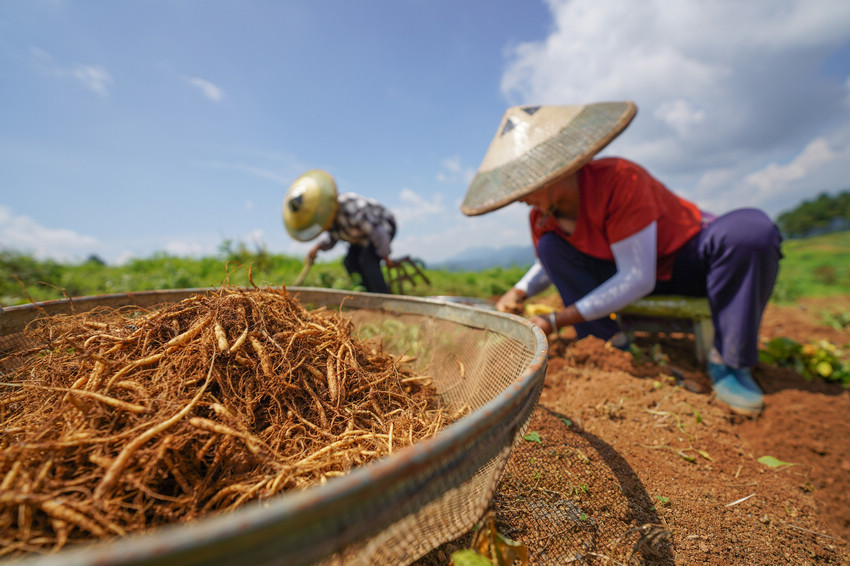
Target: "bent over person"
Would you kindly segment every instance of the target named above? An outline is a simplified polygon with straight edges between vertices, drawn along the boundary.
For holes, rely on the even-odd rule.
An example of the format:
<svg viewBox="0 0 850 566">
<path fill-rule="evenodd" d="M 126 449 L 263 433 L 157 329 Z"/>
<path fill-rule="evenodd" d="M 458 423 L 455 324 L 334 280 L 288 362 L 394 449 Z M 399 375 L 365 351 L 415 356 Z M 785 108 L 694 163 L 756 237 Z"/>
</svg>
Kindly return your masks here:
<svg viewBox="0 0 850 566">
<path fill-rule="evenodd" d="M 547 316 L 536 316 L 531 319 L 548 333 L 573 324 L 579 338 L 592 335 L 607 341 L 619 336 L 619 324 L 608 315 L 649 294 L 675 294 L 708 298 L 715 332 L 707 368 L 716 397 L 738 413 L 754 417 L 763 409 L 763 392 L 749 371 L 758 360 L 758 333 L 763 313 L 777 277 L 781 238 L 778 228 L 762 211 L 746 207 L 717 217 L 702 213 L 696 205 L 674 194 L 639 165 L 621 158 L 592 158 L 627 127 L 637 110 L 631 101 L 572 106 L 527 106 L 508 109 L 461 206 L 466 215 L 480 215 L 519 200 L 530 205 L 531 231 L 538 261 L 518 284 L 498 301 L 500 311 L 519 307 L 526 298 L 554 283 L 566 308 Z"/>
<path fill-rule="evenodd" d="M 359 273 L 363 285 L 369 293 L 391 293 L 381 270 L 381 259 L 391 268 L 396 264 L 390 258 L 392 240 L 396 232 L 396 223 L 393 215 L 388 209 L 371 199 L 352 193 L 337 194 L 336 183 L 331 175 L 322 170 L 310 170 L 296 179 L 288 189 L 283 201 L 283 216 L 286 229 L 293 238 L 300 241 L 310 241 L 322 235 L 306 256 L 311 264 L 320 250 L 331 250 L 341 239 L 350 245 L 343 263 L 349 274 Z"/>
</svg>

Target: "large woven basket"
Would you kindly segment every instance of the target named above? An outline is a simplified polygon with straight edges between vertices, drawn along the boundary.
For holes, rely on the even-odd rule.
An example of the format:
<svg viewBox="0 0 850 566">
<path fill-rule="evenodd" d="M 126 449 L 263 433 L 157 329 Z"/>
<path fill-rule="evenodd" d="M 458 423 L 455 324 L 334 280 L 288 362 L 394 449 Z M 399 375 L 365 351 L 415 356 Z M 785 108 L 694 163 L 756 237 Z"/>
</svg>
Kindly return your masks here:
<svg viewBox="0 0 850 566">
<path fill-rule="evenodd" d="M 186 565 L 410 564 L 434 548 L 467 532 L 486 510 L 516 441 L 521 438 L 542 389 L 548 350 L 547 340 L 539 328 L 518 317 L 438 300 L 294 287 L 290 290 L 307 308 L 324 306 L 341 309 L 361 333 L 382 336 L 384 348 L 395 354 L 416 354 L 416 370 L 432 376 L 443 401 L 450 410 L 468 408 L 467 414 L 435 436 L 322 485 L 245 506 L 237 511 L 107 542 L 78 547 L 47 556 L 27 558 L 17 562 L 28 566 Z M 0 353 L 27 346 L 22 330 L 26 324 L 40 316 L 130 305 L 146 306 L 179 301 L 209 289 L 187 289 L 89 297 L 6 308 L 0 314 Z"/>
</svg>

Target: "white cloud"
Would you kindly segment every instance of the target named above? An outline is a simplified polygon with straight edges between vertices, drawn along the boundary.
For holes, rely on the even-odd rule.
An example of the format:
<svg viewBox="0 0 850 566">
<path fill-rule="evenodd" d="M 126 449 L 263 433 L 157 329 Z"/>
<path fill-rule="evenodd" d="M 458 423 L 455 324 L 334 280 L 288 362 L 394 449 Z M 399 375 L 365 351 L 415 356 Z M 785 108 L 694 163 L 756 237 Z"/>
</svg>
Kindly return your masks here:
<svg viewBox="0 0 850 566">
<path fill-rule="evenodd" d="M 90 90 L 102 96 L 109 96 L 108 88 L 113 82 L 111 75 L 102 67 L 94 65 L 80 65 L 73 68 L 70 72 L 72 76 Z"/>
<path fill-rule="evenodd" d="M 751 205 L 777 206 L 776 195 L 790 191 L 804 199 L 817 181 L 843 183 L 833 189 L 843 189 L 850 174 L 850 163 L 843 157 L 850 148 L 849 136 L 834 136 L 835 132 L 848 127 L 848 75 L 820 76 L 816 74 L 833 51 L 850 42 L 850 3 L 842 0 L 717 0 L 708 3 L 696 0 L 547 0 L 556 24 L 545 40 L 518 44 L 506 52 L 508 61 L 501 88 L 512 104 L 576 104 L 608 100 L 634 100 L 640 109 L 635 120 L 605 153 L 621 155 L 641 163 L 671 188 L 720 213 L 758 197 Z M 830 139 L 827 153 L 821 139 Z M 821 170 L 832 172 L 829 180 Z"/>
<path fill-rule="evenodd" d="M 51 54 L 45 50 L 32 45 L 29 50 L 36 67 L 49 76 L 62 77 L 71 77 L 76 80 L 89 90 L 97 94 L 105 97 L 109 95 L 109 88 L 113 83 L 112 75 L 101 65 L 87 65 L 79 64 L 69 68 L 58 65 L 54 62 Z"/>
<path fill-rule="evenodd" d="M 488 214 L 475 217 L 464 216 L 458 211 L 461 203 L 457 202 L 450 215 L 444 215 L 439 222 L 429 224 L 427 232 L 407 235 L 407 231 L 402 231 L 403 237 L 393 242 L 394 255 L 407 255 L 424 259 L 428 262 L 439 262 L 451 258 L 463 250 L 475 248 L 500 248 L 506 246 L 520 246 L 531 245 L 530 230 L 528 222 L 528 206 L 514 204 Z"/>
<path fill-rule="evenodd" d="M 59 261 L 73 261 L 83 259 L 94 253 L 101 251 L 104 246 L 98 239 L 66 229 L 54 229 L 43 226 L 28 216 L 15 215 L 9 207 L 0 206 L 0 241 L 5 249 L 13 250 L 22 253 L 32 254 L 37 260 L 52 259 Z"/>
<path fill-rule="evenodd" d="M 263 230 L 256 228 L 234 237 L 223 235 L 206 234 L 201 236 L 195 235 L 184 237 L 172 237 L 163 248 L 170 255 L 195 257 L 212 256 L 219 254 L 219 247 L 223 241 L 230 240 L 235 248 L 240 245 L 244 245 L 248 250 L 257 251 L 265 247 Z"/>
<path fill-rule="evenodd" d="M 728 72 L 722 62 L 701 57 L 691 35 L 678 33 L 693 19 L 682 7 L 689 3 L 633 2 L 626 0 L 550 0 L 550 4 L 557 27 L 545 41 L 519 44 L 509 56 L 509 67 L 502 80 L 502 90 L 518 103 L 535 102 L 552 104 L 579 103 L 610 99 L 634 99 L 648 92 L 668 92 L 684 97 L 715 90 L 717 84 Z M 716 49 L 716 35 L 712 35 L 711 42 Z"/>
<path fill-rule="evenodd" d="M 834 158 L 835 154 L 831 149 L 825 139 L 819 138 L 813 141 L 792 161 L 784 166 L 772 163 L 763 169 L 747 176 L 745 181 L 756 188 L 760 193 L 765 193 L 778 186 L 786 186 L 790 183 L 803 179 L 810 171 L 823 166 Z"/>
<path fill-rule="evenodd" d="M 659 118 L 667 124 L 680 136 L 684 137 L 695 128 L 701 125 L 705 122 L 705 110 L 694 107 L 693 104 L 686 100 L 678 99 L 680 100 L 663 101 L 654 112 L 655 117 Z"/>
<path fill-rule="evenodd" d="M 207 98 L 215 102 L 219 102 L 224 98 L 224 93 L 222 89 L 211 82 L 197 77 L 184 76 L 183 79 L 189 84 L 196 88 Z"/>
<path fill-rule="evenodd" d="M 438 193 L 434 195 L 432 200 L 428 201 L 420 195 L 408 188 L 403 188 L 399 194 L 399 199 L 405 205 L 394 207 L 391 210 L 399 225 L 425 221 L 429 217 L 445 213 L 445 206 L 442 201 L 442 194 Z"/>
<path fill-rule="evenodd" d="M 198 162 L 193 165 L 200 167 L 225 170 L 233 170 L 247 173 L 253 176 L 273 181 L 281 184 L 288 185 L 292 180 L 289 176 L 280 174 L 272 170 L 239 163 L 215 162 Z"/>
<path fill-rule="evenodd" d="M 850 124 L 828 138 L 816 138 L 798 153 L 786 159 L 770 161 L 753 171 L 740 168 L 712 169 L 700 178 L 695 191 L 689 196 L 704 208 L 716 212 L 750 206 L 761 208 L 773 217 L 794 208 L 804 200 L 808 200 L 821 193 L 835 193 L 850 189 L 847 179 L 850 160 Z"/>
<path fill-rule="evenodd" d="M 31 55 L 36 59 L 34 60 L 44 63 L 50 63 L 51 57 L 49 53 L 43 49 L 36 46 L 31 46 L 29 50 Z"/>
<path fill-rule="evenodd" d="M 455 183 L 459 182 L 467 185 L 473 178 L 475 173 L 475 169 L 465 168 L 461 165 L 460 156 L 453 156 L 443 160 L 440 165 L 440 169 L 437 174 L 437 181 L 444 183 Z"/>
<path fill-rule="evenodd" d="M 115 264 L 120 266 L 125 264 L 130 261 L 137 256 L 130 251 L 126 250 L 121 252 L 117 255 L 115 260 Z"/>
<path fill-rule="evenodd" d="M 244 242 L 254 245 L 258 249 L 264 246 L 264 233 L 262 229 L 253 229 L 244 236 Z"/>
<path fill-rule="evenodd" d="M 176 240 L 167 242 L 164 247 L 164 251 L 170 255 L 181 257 L 200 257 L 206 254 L 211 254 L 215 253 L 215 248 L 199 241 Z"/>
</svg>

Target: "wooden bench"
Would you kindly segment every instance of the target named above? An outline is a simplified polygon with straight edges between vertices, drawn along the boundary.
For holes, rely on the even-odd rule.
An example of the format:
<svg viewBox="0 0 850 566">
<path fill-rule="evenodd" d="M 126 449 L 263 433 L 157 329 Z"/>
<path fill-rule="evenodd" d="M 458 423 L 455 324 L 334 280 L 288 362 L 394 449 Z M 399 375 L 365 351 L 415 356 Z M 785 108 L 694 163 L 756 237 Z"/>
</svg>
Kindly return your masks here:
<svg viewBox="0 0 850 566">
<path fill-rule="evenodd" d="M 708 299 L 673 295 L 656 295 L 646 297 L 635 302 L 617 313 L 617 319 L 623 332 L 632 340 L 636 331 L 657 332 L 682 332 L 693 333 L 697 360 L 702 363 L 706 361 L 713 344 L 714 331 Z"/>
</svg>

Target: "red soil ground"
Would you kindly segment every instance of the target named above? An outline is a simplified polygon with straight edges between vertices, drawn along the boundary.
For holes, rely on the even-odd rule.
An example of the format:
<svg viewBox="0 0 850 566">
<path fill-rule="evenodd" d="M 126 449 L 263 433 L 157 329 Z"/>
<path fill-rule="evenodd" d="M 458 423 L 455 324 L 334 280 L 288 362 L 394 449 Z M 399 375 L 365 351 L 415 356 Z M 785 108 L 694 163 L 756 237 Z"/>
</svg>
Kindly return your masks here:
<svg viewBox="0 0 850 566">
<path fill-rule="evenodd" d="M 704 368 L 695 362 L 693 337 L 683 334 L 637 336 L 636 341 L 645 353 L 659 348 L 667 362 L 634 364 L 633 357 L 593 338 L 576 341 L 568 328 L 550 339 L 550 356 L 543 393 L 528 430 L 539 433 L 541 441 L 522 443 L 514 452 L 493 506 L 501 520 L 500 533 L 528 544 L 532 564 L 656 564 L 703 565 L 850 564 L 850 392 L 838 385 L 807 381 L 792 370 L 759 363 L 752 372 L 766 393 L 766 408 L 756 420 L 736 416 L 713 397 Z M 510 516 L 520 498 L 513 481 L 522 474 L 513 474 L 518 463 L 533 461 L 536 482 L 568 473 L 575 483 L 578 464 L 565 458 L 546 459 L 546 454 L 566 453 L 565 439 L 572 434 L 573 442 L 589 443 L 597 447 L 598 463 L 613 477 L 620 478 L 617 496 L 631 498 L 629 489 L 640 491 L 646 502 L 620 513 L 610 506 L 606 514 L 623 522 L 615 525 L 624 535 L 649 522 L 660 536 L 640 538 L 644 550 L 635 554 L 633 545 L 598 544 L 556 559 L 549 553 L 556 538 L 552 532 L 538 532 L 527 517 L 511 528 Z M 850 349 L 850 329 L 837 330 L 824 323 L 823 312 L 850 312 L 850 296 L 803 300 L 795 306 L 768 306 L 760 333 L 764 342 L 780 335 L 802 343 L 822 339 Z M 792 465 L 771 468 L 758 460 L 767 455 Z M 465 543 L 461 540 L 442 548 L 444 558 Z M 591 493 L 602 486 L 582 478 Z M 563 487 L 544 490 L 563 496 Z M 588 508 L 593 499 L 577 500 Z"/>
</svg>

